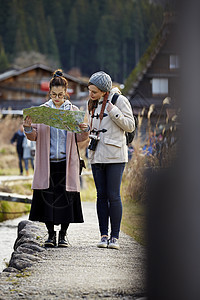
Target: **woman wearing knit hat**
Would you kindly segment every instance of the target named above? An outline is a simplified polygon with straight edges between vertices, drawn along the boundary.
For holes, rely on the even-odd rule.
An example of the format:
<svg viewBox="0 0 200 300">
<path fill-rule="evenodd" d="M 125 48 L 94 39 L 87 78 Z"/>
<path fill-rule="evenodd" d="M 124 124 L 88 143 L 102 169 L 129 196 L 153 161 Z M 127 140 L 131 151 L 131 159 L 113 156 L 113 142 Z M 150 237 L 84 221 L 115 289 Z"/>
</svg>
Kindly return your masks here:
<svg viewBox="0 0 200 300">
<path fill-rule="evenodd" d="M 128 160 L 128 149 L 126 143 L 126 139 L 125 132 L 132 132 L 136 128 L 131 106 L 127 98 L 122 95 L 118 88 L 112 88 L 112 81 L 110 76 L 104 72 L 100 71 L 95 73 L 90 77 L 88 86 L 90 98 L 88 102 L 88 116 L 90 127 L 90 143 L 88 149 L 88 157 L 91 164 L 94 179 L 97 191 L 97 212 L 101 239 L 97 246 L 103 248 L 119 249 L 119 245 L 118 241 L 122 214 L 122 206 L 120 194 L 120 187 L 125 164 Z M 111 102 L 114 93 L 118 93 L 118 97 L 114 106 Z M 109 220 L 111 225 L 110 238 L 108 228 Z"/>
</svg>

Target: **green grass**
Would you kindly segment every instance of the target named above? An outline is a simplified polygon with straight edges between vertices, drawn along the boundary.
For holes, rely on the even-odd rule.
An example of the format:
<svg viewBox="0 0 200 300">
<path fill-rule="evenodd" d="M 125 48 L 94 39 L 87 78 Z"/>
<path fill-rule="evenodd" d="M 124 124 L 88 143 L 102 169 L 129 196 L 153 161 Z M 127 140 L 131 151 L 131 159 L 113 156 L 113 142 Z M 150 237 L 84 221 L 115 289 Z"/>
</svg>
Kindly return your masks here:
<svg viewBox="0 0 200 300">
<path fill-rule="evenodd" d="M 96 201 L 96 190 L 93 178 L 92 176 L 82 176 L 83 184 L 83 188 L 82 188 L 80 193 L 81 195 L 81 200 L 84 201 L 92 201 L 92 202 Z"/>
<path fill-rule="evenodd" d="M 145 240 L 145 206 L 139 202 L 137 202 L 130 200 L 127 199 L 121 202 L 123 202 L 123 213 L 121 226 L 121 230 L 125 233 L 132 237 L 139 243 L 143 245 L 147 244 L 146 243 Z"/>
<path fill-rule="evenodd" d="M 7 152 L 8 151 L 4 148 L 1 148 L 0 150 L 0 154 L 6 154 Z"/>
<path fill-rule="evenodd" d="M 17 168 L 8 168 L 6 169 L 0 169 L 0 176 L 7 175 L 5 176 L 14 175 L 19 175 L 19 169 Z"/>
<path fill-rule="evenodd" d="M 29 212 L 30 210 L 30 204 L 26 204 L 13 202 L 4 201 L 0 201 L 0 222 L 10 219 L 13 219 L 19 217 L 25 212 Z M 31 184 L 32 183 L 28 182 L 21 183 L 23 182 L 19 183 L 16 183 L 12 185 L 7 185 L 5 184 L 1 185 L 1 186 L 0 190 L 4 192 L 21 194 L 24 195 L 32 195 Z M 18 213 L 16 215 L 16 212 L 20 212 Z"/>
<path fill-rule="evenodd" d="M 30 204 L 16 203 L 5 201 L 0 201 L 0 222 L 10 219 L 13 219 L 19 217 L 23 214 L 25 214 L 22 212 L 26 212 L 30 211 Z M 17 212 L 19 213 L 16 213 Z"/>
<path fill-rule="evenodd" d="M 14 175 L 19 175 L 20 171 L 19 173 L 19 168 L 3 168 L 5 169 L 0 168 L 0 176 L 4 176 L 5 174 L 5 176 Z M 30 167 L 29 169 L 29 175 L 32 175 L 33 173 L 33 171 Z M 26 175 L 25 170 L 24 168 L 24 175 Z"/>
<path fill-rule="evenodd" d="M 12 193 L 15 193 L 23 195 L 32 195 L 32 192 L 31 187 L 32 183 L 30 182 L 27 182 L 18 184 L 17 183 L 9 187 L 12 189 Z"/>
</svg>

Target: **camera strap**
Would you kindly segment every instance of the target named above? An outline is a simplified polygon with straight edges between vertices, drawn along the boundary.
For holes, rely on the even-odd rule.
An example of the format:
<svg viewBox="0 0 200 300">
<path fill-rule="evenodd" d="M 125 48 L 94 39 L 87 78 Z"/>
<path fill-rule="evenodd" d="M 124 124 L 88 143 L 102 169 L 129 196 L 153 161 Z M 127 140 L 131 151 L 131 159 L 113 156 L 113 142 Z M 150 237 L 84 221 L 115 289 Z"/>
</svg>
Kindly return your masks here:
<svg viewBox="0 0 200 300">
<path fill-rule="evenodd" d="M 101 109 L 99 117 L 100 121 L 99 125 L 99 129 L 100 129 L 100 125 L 104 115 L 104 112 L 107 101 L 108 100 L 109 92 L 106 92 L 106 93 L 103 100 Z M 90 127 L 92 129 L 93 118 L 91 118 L 91 122 Z M 93 108 L 92 113 L 93 116 L 95 112 L 95 110 L 97 108 Z M 97 135 L 98 137 L 99 133 L 98 131 Z"/>
</svg>

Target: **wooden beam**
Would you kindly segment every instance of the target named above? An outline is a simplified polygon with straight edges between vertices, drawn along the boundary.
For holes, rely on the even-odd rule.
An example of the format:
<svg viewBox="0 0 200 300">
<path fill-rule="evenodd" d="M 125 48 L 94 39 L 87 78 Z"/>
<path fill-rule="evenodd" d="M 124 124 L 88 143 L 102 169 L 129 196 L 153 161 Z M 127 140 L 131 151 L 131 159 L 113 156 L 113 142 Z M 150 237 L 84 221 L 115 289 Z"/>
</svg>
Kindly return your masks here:
<svg viewBox="0 0 200 300">
<path fill-rule="evenodd" d="M 14 194 L 10 193 L 0 192 L 0 201 L 4 201 L 17 202 L 29 204 L 33 203 L 32 202 L 32 196 L 26 196 L 18 194 Z"/>
</svg>

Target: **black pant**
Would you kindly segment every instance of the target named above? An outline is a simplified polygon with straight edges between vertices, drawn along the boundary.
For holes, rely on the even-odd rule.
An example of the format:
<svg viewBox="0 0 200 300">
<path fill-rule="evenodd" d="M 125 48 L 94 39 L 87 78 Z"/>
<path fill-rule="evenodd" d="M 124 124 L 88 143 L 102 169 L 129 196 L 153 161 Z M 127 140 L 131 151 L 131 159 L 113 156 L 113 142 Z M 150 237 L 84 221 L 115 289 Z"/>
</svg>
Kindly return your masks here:
<svg viewBox="0 0 200 300">
<path fill-rule="evenodd" d="M 97 213 L 99 222 L 99 226 L 101 235 L 108 235 L 108 227 L 109 219 L 110 217 L 111 229 L 111 237 L 119 238 L 120 227 L 122 214 L 122 206 L 120 194 L 120 187 L 123 173 L 125 165 L 125 163 L 115 163 L 107 164 L 92 164 L 92 170 L 95 183 L 97 191 Z"/>
<path fill-rule="evenodd" d="M 53 222 L 46 222 L 45 224 L 49 233 L 53 232 L 54 230 L 54 226 Z M 69 223 L 62 223 L 61 226 L 61 230 L 62 232 L 66 232 L 69 226 Z"/>
</svg>

